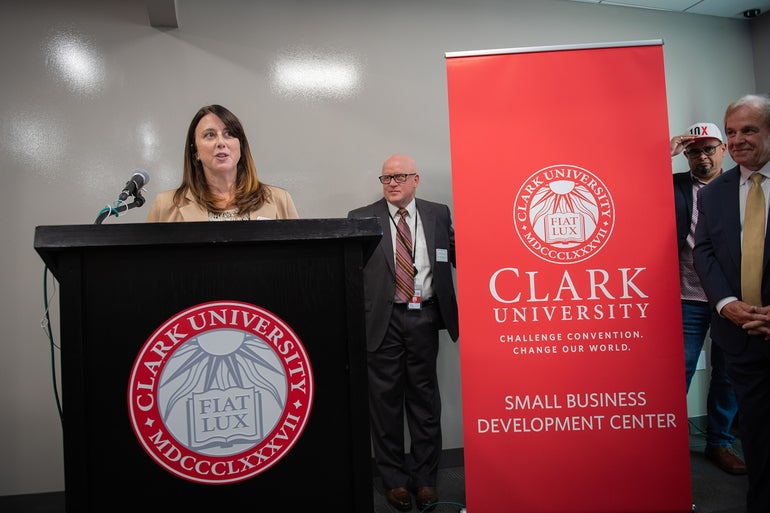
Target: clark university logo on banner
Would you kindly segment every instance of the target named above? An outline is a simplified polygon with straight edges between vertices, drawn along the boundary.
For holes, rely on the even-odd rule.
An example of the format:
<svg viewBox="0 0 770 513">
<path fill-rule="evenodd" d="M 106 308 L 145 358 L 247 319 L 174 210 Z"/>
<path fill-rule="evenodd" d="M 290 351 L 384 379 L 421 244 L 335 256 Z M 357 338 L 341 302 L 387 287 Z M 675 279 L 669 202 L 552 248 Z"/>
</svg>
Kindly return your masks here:
<svg viewBox="0 0 770 513">
<path fill-rule="evenodd" d="M 615 218 L 615 211 L 612 198 L 606 185 L 590 171 L 574 165 L 554 165 L 539 170 L 527 178 L 519 190 L 515 200 L 513 220 L 518 235 L 525 247 L 538 257 L 549 262 L 559 264 L 573 264 L 590 258 L 602 249 L 611 235 Z"/>
<path fill-rule="evenodd" d="M 303 345 L 291 328 L 273 313 L 251 304 L 234 301 L 217 301 L 194 306 L 176 314 L 157 329 L 144 344 L 134 362 L 128 386 L 128 404 L 130 420 L 136 437 L 145 451 L 157 464 L 176 476 L 201 484 L 223 484 L 240 482 L 264 472 L 288 454 L 299 438 L 307 423 L 313 400 L 313 376 L 310 361 Z"/>
</svg>

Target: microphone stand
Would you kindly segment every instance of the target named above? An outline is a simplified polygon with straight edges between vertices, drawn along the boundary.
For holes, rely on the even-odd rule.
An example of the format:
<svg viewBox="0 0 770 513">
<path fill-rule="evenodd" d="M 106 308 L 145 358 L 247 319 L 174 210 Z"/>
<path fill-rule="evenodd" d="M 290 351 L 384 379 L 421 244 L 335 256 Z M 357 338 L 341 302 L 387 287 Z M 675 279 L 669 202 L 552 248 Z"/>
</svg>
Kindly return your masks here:
<svg viewBox="0 0 770 513">
<path fill-rule="evenodd" d="M 101 211 L 94 224 L 102 224 L 105 219 L 111 215 L 119 216 L 119 213 L 126 211 L 133 208 L 141 207 L 146 202 L 139 189 L 134 196 L 134 201 L 128 204 L 120 202 L 122 203 L 115 207 L 107 207 Z"/>
</svg>

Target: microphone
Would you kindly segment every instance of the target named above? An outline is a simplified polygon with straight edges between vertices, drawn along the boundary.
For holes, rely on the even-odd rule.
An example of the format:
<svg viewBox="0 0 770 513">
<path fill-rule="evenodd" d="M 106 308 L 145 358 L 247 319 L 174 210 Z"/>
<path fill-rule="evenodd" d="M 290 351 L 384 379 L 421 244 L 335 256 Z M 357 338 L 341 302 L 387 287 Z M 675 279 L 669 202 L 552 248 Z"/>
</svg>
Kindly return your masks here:
<svg viewBox="0 0 770 513">
<path fill-rule="evenodd" d="M 125 201 L 130 196 L 134 196 L 149 182 L 150 178 L 147 172 L 141 169 L 136 169 L 133 174 L 121 192 L 118 198 L 119 201 Z"/>
</svg>

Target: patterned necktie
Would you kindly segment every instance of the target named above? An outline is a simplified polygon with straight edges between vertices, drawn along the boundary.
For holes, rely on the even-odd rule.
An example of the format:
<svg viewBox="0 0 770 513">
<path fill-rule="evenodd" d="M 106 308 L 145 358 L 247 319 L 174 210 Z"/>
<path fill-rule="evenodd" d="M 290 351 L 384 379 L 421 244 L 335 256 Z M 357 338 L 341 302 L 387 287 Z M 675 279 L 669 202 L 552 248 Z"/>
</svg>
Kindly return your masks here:
<svg viewBox="0 0 770 513">
<path fill-rule="evenodd" d="M 747 196 L 744 221 L 742 245 L 741 280 L 742 300 L 750 305 L 762 306 L 761 289 L 763 253 L 765 234 L 765 200 L 761 185 L 763 175 L 755 173 L 750 177 L 753 182 Z"/>
<path fill-rule="evenodd" d="M 414 294 L 414 268 L 412 256 L 413 247 L 412 243 L 411 232 L 406 221 L 408 214 L 406 209 L 402 208 L 397 211 L 400 218 L 397 224 L 396 245 L 396 297 L 403 302 L 409 302 Z"/>
</svg>

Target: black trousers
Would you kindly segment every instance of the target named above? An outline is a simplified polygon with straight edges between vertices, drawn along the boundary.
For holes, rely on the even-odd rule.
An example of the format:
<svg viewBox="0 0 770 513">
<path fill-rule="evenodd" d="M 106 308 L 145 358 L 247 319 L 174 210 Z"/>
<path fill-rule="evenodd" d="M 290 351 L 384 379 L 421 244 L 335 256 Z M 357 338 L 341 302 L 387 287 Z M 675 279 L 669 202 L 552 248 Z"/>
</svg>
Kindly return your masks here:
<svg viewBox="0 0 770 513">
<path fill-rule="evenodd" d="M 749 339 L 747 347 L 740 355 L 725 353 L 728 374 L 731 378 L 738 402 L 739 430 L 742 447 L 748 472 L 749 487 L 747 494 L 747 513 L 770 513 L 770 341 L 765 341 L 761 336 L 754 336 Z"/>
<path fill-rule="evenodd" d="M 441 422 L 441 402 L 436 369 L 439 341 L 440 314 L 436 304 L 428 301 L 418 310 L 409 310 L 406 305 L 394 305 L 389 327 L 382 343 L 376 352 L 368 352 L 369 401 L 372 444 L 376 467 L 386 489 L 400 487 L 435 486 L 442 445 Z M 409 433 L 411 458 L 406 456 L 404 425 L 405 417 Z"/>
</svg>

